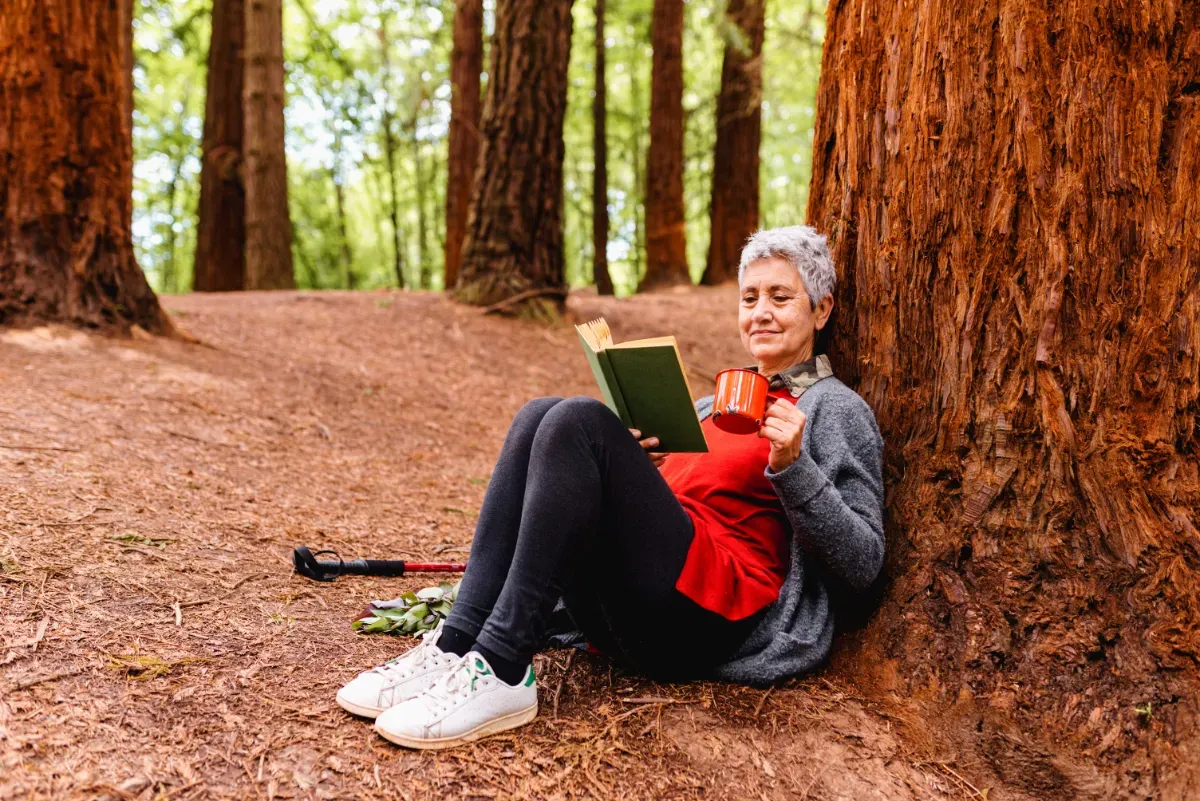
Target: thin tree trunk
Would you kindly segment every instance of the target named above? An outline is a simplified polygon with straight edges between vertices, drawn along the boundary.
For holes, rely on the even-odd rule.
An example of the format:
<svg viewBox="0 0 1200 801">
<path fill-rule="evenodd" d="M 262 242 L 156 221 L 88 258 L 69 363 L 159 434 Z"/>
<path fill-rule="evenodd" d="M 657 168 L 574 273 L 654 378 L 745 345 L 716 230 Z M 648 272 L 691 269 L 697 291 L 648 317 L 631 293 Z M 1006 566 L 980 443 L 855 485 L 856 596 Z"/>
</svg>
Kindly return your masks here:
<svg viewBox="0 0 1200 801">
<path fill-rule="evenodd" d="M 726 19 L 738 33 L 737 40 L 726 41 L 720 91 L 717 105 L 716 138 L 710 209 L 710 245 L 702 284 L 713 285 L 735 279 L 742 245 L 759 226 L 759 152 L 761 136 L 762 62 L 766 0 L 730 0 L 726 10 Z"/>
<path fill-rule="evenodd" d="M 593 276 L 599 295 L 612 295 L 614 290 L 607 263 L 607 249 L 609 225 L 607 181 L 606 100 L 605 0 L 595 0 L 595 28 L 594 45 L 595 49 L 593 119 L 593 147 L 594 159 L 593 182 Z"/>
<path fill-rule="evenodd" d="M 282 38 L 282 0 L 246 0 L 246 34 L 244 99 L 245 121 L 244 143 L 246 164 L 245 182 L 246 290 L 290 289 L 295 287 L 292 248 L 292 229 L 289 210 L 285 146 L 284 85 Z"/>
<path fill-rule="evenodd" d="M 456 297 L 463 302 L 487 306 L 523 293 L 538 292 L 514 308 L 517 313 L 534 317 L 558 317 L 565 294 L 563 271 L 562 203 L 563 126 L 567 95 L 567 75 L 572 29 L 571 0 L 498 0 L 487 95 L 482 126 L 483 139 L 477 183 L 471 200 L 470 221 Z"/>
<path fill-rule="evenodd" d="M 339 240 L 338 255 L 343 288 L 350 290 L 355 289 L 356 279 L 353 269 L 353 255 L 348 235 L 345 207 L 344 176 L 344 149 L 342 132 L 335 124 L 333 134 L 333 159 L 331 167 L 331 182 L 334 186 L 335 206 L 337 218 L 337 231 Z"/>
<path fill-rule="evenodd" d="M 447 290 L 453 289 L 457 282 L 461 261 L 463 244 L 468 227 L 468 212 L 478 164 L 480 109 L 480 86 L 483 61 L 483 0 L 456 0 L 453 30 L 453 47 L 451 59 L 451 115 L 448 137 L 448 153 L 445 216 L 444 285 Z"/>
<path fill-rule="evenodd" d="M 197 291 L 239 291 L 246 287 L 246 207 L 242 176 L 244 127 L 243 96 L 245 66 L 243 60 L 246 14 L 243 0 L 213 0 L 211 42 L 208 57 L 207 89 L 203 137 L 197 236 L 194 264 L 193 288 Z"/>
<path fill-rule="evenodd" d="M 135 260 L 131 232 L 131 159 L 128 85 L 127 18 L 99 0 L 8 0 L 0 14 L 0 197 L 0 325 L 28 319 L 58 320 L 91 326 L 126 328 L 133 323 L 152 331 L 171 333 L 173 329 Z"/>
<path fill-rule="evenodd" d="M 646 212 L 647 268 L 640 289 L 690 282 L 687 260 L 683 181 L 684 165 L 683 64 L 682 47 L 684 12 L 684 0 L 655 0 L 651 25 L 652 67 L 649 151 L 647 161 Z"/>
<path fill-rule="evenodd" d="M 417 237 L 418 255 L 417 289 L 429 288 L 432 276 L 432 255 L 427 245 L 427 223 L 426 202 L 429 191 L 422 154 L 422 148 L 419 136 L 419 113 L 415 111 L 411 133 L 412 137 L 415 180 L 415 195 L 417 203 L 418 225 Z"/>
<path fill-rule="evenodd" d="M 1200 5 L 1183 3 L 1082 5 L 1005 2 L 970 5 L 944 0 L 908 5 L 875 0 L 830 3 L 819 96 L 809 220 L 831 235 L 839 277 L 834 365 L 874 409 L 886 439 L 891 589 L 846 669 L 874 691 L 954 708 L 956 751 L 971 743 L 1001 778 L 1037 798 L 1188 798 L 1200 787 L 1200 763 L 1189 757 L 1198 741 L 1200 634 L 1200 223 Z"/>
<path fill-rule="evenodd" d="M 634 254 L 633 275 L 636 283 L 640 283 L 643 273 L 643 260 L 646 249 L 645 226 L 645 198 L 646 184 L 644 176 L 644 167 L 646 159 L 642 144 L 642 88 L 639 78 L 639 71 L 635 65 L 629 65 L 629 73 L 631 102 L 634 112 L 631 122 L 632 152 L 632 167 L 634 175 L 633 203 L 634 223 Z"/>
<path fill-rule="evenodd" d="M 173 156 L 171 176 L 168 183 L 167 204 L 169 220 L 166 235 L 167 268 L 164 272 L 162 288 L 165 293 L 175 293 L 179 292 L 178 247 L 178 237 L 175 227 L 175 222 L 181 215 L 177 215 L 177 201 L 187 152 L 187 148 L 180 144 Z M 186 115 L 186 108 L 181 106 L 175 122 L 176 130 L 182 130 Z M 189 95 L 191 87 L 189 81 L 184 87 L 184 96 Z"/>
<path fill-rule="evenodd" d="M 383 69 L 382 83 L 383 89 L 383 99 L 381 111 L 385 154 L 389 183 L 389 214 L 392 228 L 394 269 L 398 288 L 407 288 L 402 238 L 399 217 L 399 206 L 396 163 L 397 151 L 394 128 L 394 118 L 391 108 L 391 78 L 390 41 L 388 31 L 388 17 L 384 14 L 380 20 L 379 39 L 381 62 Z"/>
</svg>

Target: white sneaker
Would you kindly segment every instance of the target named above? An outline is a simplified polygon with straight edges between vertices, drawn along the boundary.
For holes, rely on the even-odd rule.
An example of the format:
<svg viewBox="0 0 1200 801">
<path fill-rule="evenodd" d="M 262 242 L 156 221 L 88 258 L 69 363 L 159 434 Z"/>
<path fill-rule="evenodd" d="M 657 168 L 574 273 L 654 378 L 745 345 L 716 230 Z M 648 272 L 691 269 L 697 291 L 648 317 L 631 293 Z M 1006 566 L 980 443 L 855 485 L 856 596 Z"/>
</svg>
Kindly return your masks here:
<svg viewBox="0 0 1200 801">
<path fill-rule="evenodd" d="M 436 628 L 423 634 L 421 642 L 407 652 L 375 668 L 361 673 L 338 691 L 336 699 L 339 705 L 351 713 L 373 719 L 386 709 L 421 694 L 445 675 L 461 658 L 457 655 L 443 652 L 436 644 L 442 630 L 440 622 Z"/>
<path fill-rule="evenodd" d="M 374 728 L 383 738 L 402 746 L 421 749 L 450 748 L 528 723 L 536 717 L 538 709 L 536 681 L 532 665 L 528 668 L 524 680 L 516 686 L 510 686 L 495 676 L 484 657 L 473 651 L 462 657 L 444 677 L 419 696 L 395 705 L 378 716 Z"/>
</svg>

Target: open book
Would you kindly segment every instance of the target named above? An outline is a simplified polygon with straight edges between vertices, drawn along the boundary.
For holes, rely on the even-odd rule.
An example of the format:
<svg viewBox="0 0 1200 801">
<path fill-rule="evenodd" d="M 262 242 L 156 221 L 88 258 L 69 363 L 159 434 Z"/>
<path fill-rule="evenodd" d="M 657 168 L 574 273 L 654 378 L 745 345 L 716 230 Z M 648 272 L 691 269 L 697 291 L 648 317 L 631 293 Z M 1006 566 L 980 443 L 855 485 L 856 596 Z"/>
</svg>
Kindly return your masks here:
<svg viewBox="0 0 1200 801">
<path fill-rule="evenodd" d="M 657 437 L 661 443 L 654 450 L 664 452 L 708 452 L 708 447 L 693 402 L 684 367 L 674 337 L 661 337 L 614 344 L 608 324 L 601 318 L 576 327 L 586 355 L 606 403 L 629 428 L 639 429 L 643 437 Z"/>
</svg>

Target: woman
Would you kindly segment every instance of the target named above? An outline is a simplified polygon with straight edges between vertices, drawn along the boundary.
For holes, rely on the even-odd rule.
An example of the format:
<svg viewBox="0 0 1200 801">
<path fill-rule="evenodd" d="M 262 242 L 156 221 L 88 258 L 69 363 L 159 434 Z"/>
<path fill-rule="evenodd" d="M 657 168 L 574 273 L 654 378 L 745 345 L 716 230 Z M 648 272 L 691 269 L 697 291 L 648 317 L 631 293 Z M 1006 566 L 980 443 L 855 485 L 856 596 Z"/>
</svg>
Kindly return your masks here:
<svg viewBox="0 0 1200 801">
<path fill-rule="evenodd" d="M 808 226 L 759 231 L 747 241 L 739 265 L 741 339 L 759 372 L 771 378 L 767 414 L 757 436 L 728 434 L 711 424 L 711 396 L 696 403 L 711 451 L 703 454 L 657 454 L 655 438 L 626 430 L 615 414 L 593 398 L 540 398 L 523 407 L 511 424 L 483 503 L 466 572 L 449 619 L 411 651 L 351 681 L 337 693 L 340 705 L 352 712 L 376 719 L 375 730 L 394 743 L 415 748 L 446 748 L 524 724 L 537 714 L 537 690 L 532 661 L 559 598 L 591 644 L 644 672 L 670 678 L 712 677 L 762 684 L 814 668 L 827 657 L 835 624 L 828 590 L 834 584 L 862 591 L 875 580 L 883 561 L 881 439 L 871 412 L 861 398 L 832 376 L 826 356 L 814 356 L 815 341 L 831 315 L 835 275 L 825 239 Z"/>
</svg>

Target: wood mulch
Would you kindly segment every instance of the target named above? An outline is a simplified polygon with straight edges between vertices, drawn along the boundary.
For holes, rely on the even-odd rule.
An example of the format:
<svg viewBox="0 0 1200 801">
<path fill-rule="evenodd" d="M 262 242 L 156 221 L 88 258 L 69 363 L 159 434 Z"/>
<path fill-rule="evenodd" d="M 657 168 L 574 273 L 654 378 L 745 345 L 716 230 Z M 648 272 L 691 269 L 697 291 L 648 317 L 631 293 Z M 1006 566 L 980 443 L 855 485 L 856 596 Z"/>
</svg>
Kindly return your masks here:
<svg viewBox="0 0 1200 801">
<path fill-rule="evenodd" d="M 840 799 L 1023 798 L 979 778 L 905 729 L 901 715 L 855 697 L 852 685 L 831 672 L 767 691 L 715 683 L 657 684 L 617 670 L 601 657 L 553 652 L 538 657 L 543 712 L 532 726 L 457 751 L 418 754 L 393 747 L 333 703 L 338 685 L 409 646 L 410 640 L 354 634 L 348 624 L 365 602 L 435 582 L 433 577 L 312 583 L 292 574 L 289 555 L 297 543 L 336 549 L 346 556 L 458 559 L 465 556 L 490 469 L 512 414 L 532 396 L 596 393 L 573 331 L 483 315 L 431 293 L 268 293 L 166 298 L 163 303 L 203 346 L 141 336 L 121 341 L 58 328 L 0 331 L 0 799 L 623 798 Z M 718 368 L 745 363 L 735 328 L 735 290 L 696 288 L 617 301 L 575 292 L 568 304 L 576 320 L 605 314 L 620 339 L 675 332 L 700 394 Z"/>
</svg>

